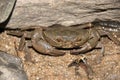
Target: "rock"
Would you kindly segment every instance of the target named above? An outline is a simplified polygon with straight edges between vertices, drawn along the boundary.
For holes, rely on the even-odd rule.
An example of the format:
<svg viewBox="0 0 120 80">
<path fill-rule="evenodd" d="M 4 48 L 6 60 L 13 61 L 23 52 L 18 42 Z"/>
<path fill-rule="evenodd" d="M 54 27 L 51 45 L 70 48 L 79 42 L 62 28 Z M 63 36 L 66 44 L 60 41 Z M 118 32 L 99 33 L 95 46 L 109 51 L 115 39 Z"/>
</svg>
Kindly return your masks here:
<svg viewBox="0 0 120 80">
<path fill-rule="evenodd" d="M 39 26 L 49 26 L 53 24 L 61 24 L 67 26 L 71 25 L 84 23 L 89 22 L 91 22 L 97 18 L 102 19 L 107 19 L 118 20 L 119 22 L 120 18 L 119 16 L 120 14 L 120 0 L 59 0 L 61 1 L 55 0 L 33 0 L 35 1 L 27 0 L 17 0 L 16 6 L 10 21 L 8 25 L 7 24 L 7 28 L 20 28 L 27 27 L 32 25 Z"/>
<path fill-rule="evenodd" d="M 23 69 L 21 60 L 17 57 L 11 55 L 4 52 L 0 51 L 0 80 L 28 80 L 26 74 Z"/>
<path fill-rule="evenodd" d="M 10 15 L 12 11 L 14 5 L 16 1 L 17 0 L 0 0 L 0 23 L 4 22 Z"/>
</svg>

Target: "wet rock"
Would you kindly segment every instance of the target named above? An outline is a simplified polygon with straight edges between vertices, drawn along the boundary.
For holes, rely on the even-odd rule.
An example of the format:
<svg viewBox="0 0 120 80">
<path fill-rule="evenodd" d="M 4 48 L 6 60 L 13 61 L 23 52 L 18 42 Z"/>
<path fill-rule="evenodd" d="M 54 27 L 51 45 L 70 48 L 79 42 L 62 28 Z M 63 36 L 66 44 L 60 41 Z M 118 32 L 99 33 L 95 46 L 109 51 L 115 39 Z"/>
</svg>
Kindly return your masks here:
<svg viewBox="0 0 120 80">
<path fill-rule="evenodd" d="M 21 60 L 17 57 L 11 55 L 4 52 L 0 51 L 0 80 L 27 80 L 27 78 L 26 74 L 23 69 Z"/>
</svg>

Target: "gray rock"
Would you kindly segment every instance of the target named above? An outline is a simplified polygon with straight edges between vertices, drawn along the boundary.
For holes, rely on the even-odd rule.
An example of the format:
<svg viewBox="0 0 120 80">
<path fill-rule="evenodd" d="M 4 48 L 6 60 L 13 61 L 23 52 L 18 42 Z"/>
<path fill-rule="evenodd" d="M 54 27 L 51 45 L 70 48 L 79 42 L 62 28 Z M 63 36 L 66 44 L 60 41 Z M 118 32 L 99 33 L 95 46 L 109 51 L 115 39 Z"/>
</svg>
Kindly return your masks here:
<svg viewBox="0 0 120 80">
<path fill-rule="evenodd" d="M 11 55 L 4 52 L 0 51 L 0 80 L 28 80 L 26 74 L 23 69 L 21 60 L 17 57 Z"/>
<path fill-rule="evenodd" d="M 8 25 L 7 24 L 7 28 L 20 28 L 27 27 L 32 25 L 39 26 L 49 26 L 53 24 L 61 24 L 67 26 L 71 25 L 84 23 L 89 22 L 91 22 L 97 18 L 101 19 L 105 19 L 120 20 L 120 0 L 58 0 L 33 0 L 35 1 L 29 0 L 17 0 L 16 6 L 11 19 Z"/>
<path fill-rule="evenodd" d="M 0 0 L 0 23 L 4 22 L 9 16 L 11 13 L 14 5 L 16 1 L 17 0 Z"/>
</svg>

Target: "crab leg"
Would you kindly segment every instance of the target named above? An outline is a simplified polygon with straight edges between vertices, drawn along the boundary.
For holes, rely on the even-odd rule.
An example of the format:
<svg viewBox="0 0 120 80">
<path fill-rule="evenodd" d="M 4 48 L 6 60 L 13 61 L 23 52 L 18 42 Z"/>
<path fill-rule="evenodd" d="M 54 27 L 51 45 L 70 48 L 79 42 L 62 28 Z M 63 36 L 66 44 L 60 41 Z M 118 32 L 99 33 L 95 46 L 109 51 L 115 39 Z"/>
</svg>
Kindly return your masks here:
<svg viewBox="0 0 120 80">
<path fill-rule="evenodd" d="M 11 35 L 15 36 L 20 37 L 24 35 L 24 32 L 23 32 L 19 30 L 14 31 L 16 30 L 12 30 L 5 32 L 9 35 Z"/>
<path fill-rule="evenodd" d="M 108 31 L 103 30 L 99 30 L 99 32 L 101 36 L 105 36 L 105 35 L 109 37 L 115 44 L 120 45 L 120 41 L 115 37 L 117 36 L 112 34 Z"/>
<path fill-rule="evenodd" d="M 21 37 L 18 50 L 21 51 L 24 49 L 25 45 L 25 37 L 24 33 L 22 37 Z"/>
</svg>

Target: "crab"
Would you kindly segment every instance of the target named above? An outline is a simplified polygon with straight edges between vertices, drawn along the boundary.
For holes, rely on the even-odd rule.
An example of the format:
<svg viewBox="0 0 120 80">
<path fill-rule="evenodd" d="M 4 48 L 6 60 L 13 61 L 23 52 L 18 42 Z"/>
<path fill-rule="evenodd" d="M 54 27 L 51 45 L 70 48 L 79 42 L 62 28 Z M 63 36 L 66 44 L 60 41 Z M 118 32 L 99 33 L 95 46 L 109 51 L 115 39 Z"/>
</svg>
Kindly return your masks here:
<svg viewBox="0 0 120 80">
<path fill-rule="evenodd" d="M 108 31 L 103 30 L 103 28 L 98 28 L 98 29 L 89 23 L 88 23 L 86 24 L 85 24 L 74 26 L 65 27 L 65 26 L 57 24 L 44 28 L 41 27 L 32 29 L 24 29 L 17 31 L 9 31 L 8 34 L 16 36 L 22 36 L 19 48 L 19 50 L 22 50 L 24 45 L 26 44 L 26 46 L 32 47 L 38 52 L 49 55 L 56 56 L 64 55 L 65 53 L 69 51 L 71 55 L 72 54 L 82 54 L 92 50 L 93 49 L 97 47 L 100 47 L 101 49 L 101 53 L 104 54 L 104 47 L 101 43 L 100 40 L 102 36 L 106 36 L 110 38 L 113 42 L 119 45 L 120 43 L 120 41 L 113 35 Z M 26 42 L 24 41 L 28 41 Z"/>
<path fill-rule="evenodd" d="M 104 30 L 104 28 L 99 26 L 100 27 L 94 26 L 94 25 L 90 23 L 85 23 L 87 24 L 76 25 L 67 27 L 57 24 L 47 27 L 40 27 L 40 26 L 36 28 L 30 28 L 30 27 L 25 29 L 21 29 L 16 31 L 8 31 L 7 34 L 16 36 L 20 37 L 22 36 L 19 47 L 20 52 L 25 46 L 26 50 L 28 47 L 33 47 L 36 51 L 40 53 L 49 55 L 54 56 L 59 56 L 63 55 L 68 52 L 71 54 L 80 55 L 90 51 L 94 49 L 95 48 L 101 48 L 101 56 L 98 57 L 98 60 L 102 60 L 101 59 L 104 55 L 104 47 L 101 43 L 100 40 L 102 36 L 106 36 L 114 42 L 115 44 L 120 45 L 120 41 L 111 33 L 108 31 Z M 75 71 L 76 75 L 78 75 L 80 74 L 78 70 L 80 66 L 81 67 L 85 70 L 85 71 L 89 79 L 90 79 L 90 77 L 93 73 L 93 71 L 89 64 L 88 64 L 86 60 L 86 56 L 79 56 L 79 58 L 74 60 L 68 67 L 76 66 L 75 67 Z M 26 57 L 25 60 L 31 61 L 31 56 L 30 54 L 25 56 Z"/>
</svg>

